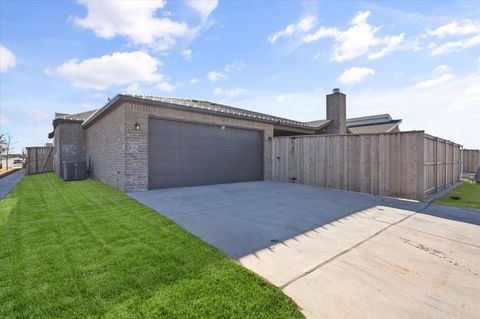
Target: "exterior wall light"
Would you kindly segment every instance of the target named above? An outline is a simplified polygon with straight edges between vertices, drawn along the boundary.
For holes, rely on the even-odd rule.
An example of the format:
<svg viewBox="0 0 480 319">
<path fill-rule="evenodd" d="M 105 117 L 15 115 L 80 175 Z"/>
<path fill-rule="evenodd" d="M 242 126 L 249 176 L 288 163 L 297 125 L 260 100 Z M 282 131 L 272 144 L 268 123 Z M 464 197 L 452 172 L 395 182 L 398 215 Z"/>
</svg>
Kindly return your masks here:
<svg viewBox="0 0 480 319">
<path fill-rule="evenodd" d="M 136 131 L 140 130 L 140 124 L 137 123 L 134 125 L 135 129 L 136 130 L 138 130 Z"/>
</svg>

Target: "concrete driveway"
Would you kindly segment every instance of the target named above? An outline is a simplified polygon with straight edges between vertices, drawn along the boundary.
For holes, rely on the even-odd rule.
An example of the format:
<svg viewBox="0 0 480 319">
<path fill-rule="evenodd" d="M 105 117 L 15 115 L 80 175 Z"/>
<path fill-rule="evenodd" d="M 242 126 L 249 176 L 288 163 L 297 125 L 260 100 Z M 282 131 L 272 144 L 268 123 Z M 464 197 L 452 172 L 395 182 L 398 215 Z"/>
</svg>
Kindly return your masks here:
<svg viewBox="0 0 480 319">
<path fill-rule="evenodd" d="M 156 190 L 128 195 L 158 211 L 192 233 L 221 250 L 244 266 L 270 281 L 295 300 L 304 314 L 310 318 L 449 318 L 454 317 L 475 318 L 480 311 L 480 212 L 385 198 L 295 184 L 267 182 L 229 184 Z"/>
</svg>

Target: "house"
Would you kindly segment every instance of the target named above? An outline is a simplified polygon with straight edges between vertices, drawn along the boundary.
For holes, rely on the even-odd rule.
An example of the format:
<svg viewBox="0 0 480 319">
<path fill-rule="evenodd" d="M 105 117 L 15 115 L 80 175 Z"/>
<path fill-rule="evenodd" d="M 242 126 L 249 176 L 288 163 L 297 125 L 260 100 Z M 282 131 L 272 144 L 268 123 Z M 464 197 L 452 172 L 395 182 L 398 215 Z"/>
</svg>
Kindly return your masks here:
<svg viewBox="0 0 480 319">
<path fill-rule="evenodd" d="M 8 167 L 11 168 L 20 167 L 23 165 L 24 161 L 24 155 L 22 154 L 9 154 L 8 157 Z M 6 168 L 7 166 L 7 159 L 6 155 L 0 155 L 0 168 Z"/>
<path fill-rule="evenodd" d="M 346 96 L 337 89 L 327 96 L 327 119 L 308 122 L 302 122 L 205 101 L 162 97 L 140 96 L 121 94 L 116 96 L 100 109 L 76 114 L 56 113 L 53 123 L 53 130 L 48 136 L 54 140 L 54 169 L 59 176 L 63 178 L 63 164 L 70 162 L 85 162 L 90 176 L 125 192 L 144 191 L 149 189 L 272 179 L 272 141 L 275 136 L 326 134 L 350 134 L 363 133 L 369 130 L 377 132 L 391 132 L 398 129 L 399 120 L 392 120 L 388 114 L 346 120 Z"/>
</svg>

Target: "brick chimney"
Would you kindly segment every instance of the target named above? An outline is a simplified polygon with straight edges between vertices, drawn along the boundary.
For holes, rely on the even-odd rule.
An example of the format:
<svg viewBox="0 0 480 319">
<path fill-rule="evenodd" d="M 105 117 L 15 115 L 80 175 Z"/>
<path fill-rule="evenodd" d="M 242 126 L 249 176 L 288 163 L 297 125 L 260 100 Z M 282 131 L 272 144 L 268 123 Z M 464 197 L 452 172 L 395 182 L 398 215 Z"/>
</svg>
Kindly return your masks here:
<svg viewBox="0 0 480 319">
<path fill-rule="evenodd" d="M 346 134 L 346 95 L 340 92 L 340 89 L 334 88 L 332 94 L 326 95 L 326 117 L 328 120 L 332 120 L 332 124 L 327 127 L 326 134 Z"/>
</svg>

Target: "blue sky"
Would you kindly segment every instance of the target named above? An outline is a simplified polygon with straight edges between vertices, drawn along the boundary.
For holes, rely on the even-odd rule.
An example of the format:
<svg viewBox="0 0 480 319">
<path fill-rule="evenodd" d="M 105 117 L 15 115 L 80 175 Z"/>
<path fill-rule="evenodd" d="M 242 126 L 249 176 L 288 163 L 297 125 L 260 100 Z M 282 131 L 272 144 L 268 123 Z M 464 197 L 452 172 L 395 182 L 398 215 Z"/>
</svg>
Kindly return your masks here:
<svg viewBox="0 0 480 319">
<path fill-rule="evenodd" d="M 469 148 L 480 148 L 480 7 L 477 2 L 445 1 L 318 2 L 284 1 L 19 1 L 0 0 L 0 130 L 11 134 L 16 142 L 14 151 L 20 151 L 25 146 L 40 145 L 46 142 L 54 112 L 75 113 L 103 106 L 109 97 L 124 93 L 203 99 L 299 120 L 313 120 L 325 117 L 325 95 L 338 86 L 347 96 L 347 117 L 387 113 L 403 120 L 401 130 L 425 130 L 430 134 L 450 139 Z"/>
</svg>

